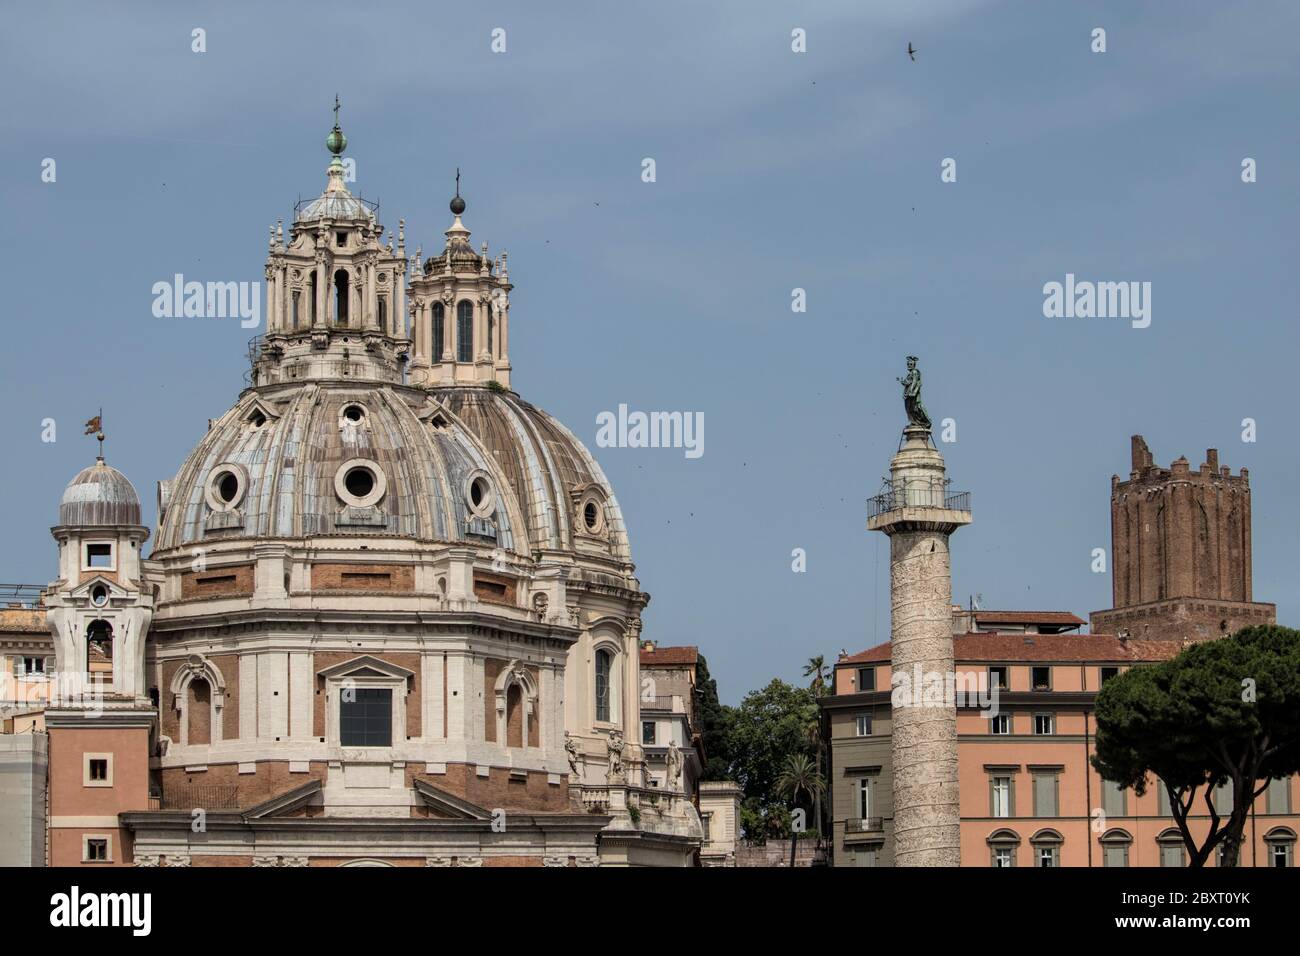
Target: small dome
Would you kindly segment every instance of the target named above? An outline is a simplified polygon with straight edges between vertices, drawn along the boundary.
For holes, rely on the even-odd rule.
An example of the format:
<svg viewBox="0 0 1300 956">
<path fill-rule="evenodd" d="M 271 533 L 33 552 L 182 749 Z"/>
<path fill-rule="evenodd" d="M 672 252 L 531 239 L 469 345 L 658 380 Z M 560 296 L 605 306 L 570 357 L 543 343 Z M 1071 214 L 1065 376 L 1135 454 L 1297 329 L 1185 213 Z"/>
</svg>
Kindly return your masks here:
<svg viewBox="0 0 1300 956">
<path fill-rule="evenodd" d="M 61 499 L 59 511 L 59 526 L 141 525 L 141 510 L 139 498 L 130 481 L 119 471 L 108 465 L 100 457 L 94 465 L 84 469 L 68 484 Z"/>
<path fill-rule="evenodd" d="M 346 190 L 339 192 L 327 192 L 303 206 L 294 218 L 297 223 L 323 220 L 346 221 L 366 220 L 372 218 L 372 212 L 366 202 L 354 196 Z"/>
</svg>

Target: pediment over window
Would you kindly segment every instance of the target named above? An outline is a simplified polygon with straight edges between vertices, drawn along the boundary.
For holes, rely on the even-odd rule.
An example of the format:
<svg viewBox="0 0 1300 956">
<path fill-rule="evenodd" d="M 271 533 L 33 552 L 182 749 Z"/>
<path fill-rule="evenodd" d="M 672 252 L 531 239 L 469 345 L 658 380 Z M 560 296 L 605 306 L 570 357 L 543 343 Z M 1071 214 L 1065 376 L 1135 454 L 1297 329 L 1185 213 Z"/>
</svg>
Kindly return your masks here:
<svg viewBox="0 0 1300 956">
<path fill-rule="evenodd" d="M 423 780 L 415 779 L 414 784 L 415 791 L 428 808 L 444 818 L 467 820 L 489 820 L 493 815 L 485 808 L 449 793 Z"/>
<path fill-rule="evenodd" d="M 415 672 L 369 655 L 363 655 L 316 672 L 318 676 L 326 679 L 348 677 L 379 677 L 409 680 L 415 678 Z"/>
</svg>

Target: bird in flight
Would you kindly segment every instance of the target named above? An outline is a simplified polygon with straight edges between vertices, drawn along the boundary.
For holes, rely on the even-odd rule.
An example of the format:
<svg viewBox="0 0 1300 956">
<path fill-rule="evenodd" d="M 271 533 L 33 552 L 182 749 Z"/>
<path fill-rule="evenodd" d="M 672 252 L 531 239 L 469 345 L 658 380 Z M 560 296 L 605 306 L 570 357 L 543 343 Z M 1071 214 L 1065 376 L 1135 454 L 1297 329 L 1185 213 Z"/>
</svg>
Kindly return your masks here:
<svg viewBox="0 0 1300 956">
<path fill-rule="evenodd" d="M 912 46 L 911 42 L 909 42 L 907 51 L 910 58 L 914 63 L 916 59 L 915 54 L 917 51 Z"/>
</svg>

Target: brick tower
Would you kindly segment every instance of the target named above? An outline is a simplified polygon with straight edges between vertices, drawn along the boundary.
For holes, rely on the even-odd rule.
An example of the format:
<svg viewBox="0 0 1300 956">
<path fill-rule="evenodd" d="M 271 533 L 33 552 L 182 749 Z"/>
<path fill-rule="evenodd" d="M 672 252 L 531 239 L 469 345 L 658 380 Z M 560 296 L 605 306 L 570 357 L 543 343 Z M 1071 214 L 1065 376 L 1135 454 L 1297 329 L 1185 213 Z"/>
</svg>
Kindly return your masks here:
<svg viewBox="0 0 1300 956">
<path fill-rule="evenodd" d="M 1217 449 L 1207 449 L 1206 462 L 1193 472 L 1186 457 L 1177 458 L 1168 469 L 1154 465 L 1152 455 L 1141 435 L 1132 436 L 1132 470 L 1127 482 L 1113 475 L 1111 495 L 1113 608 L 1090 614 L 1093 633 L 1126 633 L 1133 638 L 1203 641 L 1228 634 L 1245 626 L 1276 622 L 1276 605 L 1252 601 L 1251 536 L 1251 508 L 1248 470 L 1234 477 L 1227 466 L 1220 468 Z"/>
</svg>

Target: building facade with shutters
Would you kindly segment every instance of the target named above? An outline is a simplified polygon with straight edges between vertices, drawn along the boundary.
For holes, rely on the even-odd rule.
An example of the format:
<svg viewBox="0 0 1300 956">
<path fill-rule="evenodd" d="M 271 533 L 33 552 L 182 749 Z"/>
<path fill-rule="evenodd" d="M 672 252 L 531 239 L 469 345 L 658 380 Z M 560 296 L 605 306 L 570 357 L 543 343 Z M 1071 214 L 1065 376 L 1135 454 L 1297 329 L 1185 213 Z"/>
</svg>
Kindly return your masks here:
<svg viewBox="0 0 1300 956">
<path fill-rule="evenodd" d="M 1124 639 L 1105 635 L 983 632 L 954 637 L 957 687 L 999 687 L 994 708 L 992 694 L 959 702 L 957 715 L 962 866 L 1184 866 L 1186 853 L 1162 787 L 1151 785 L 1142 797 L 1104 781 L 1090 763 L 1096 737 L 1095 696 L 1104 682 L 1127 668 L 1169 659 L 1184 647 L 1180 642 Z M 832 863 L 836 866 L 887 866 L 892 864 L 891 686 L 890 647 L 887 643 L 836 661 L 833 695 L 821 699 L 823 726 L 830 744 L 829 775 Z M 1294 866 L 1300 822 L 1300 780 L 1275 779 L 1257 800 L 1245 829 L 1240 866 Z M 1203 837 L 1211 822 L 1207 811 L 1200 809 L 1192 815 L 1192 833 Z M 1221 814 L 1231 796 L 1230 788 L 1215 792 Z"/>
</svg>

